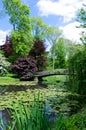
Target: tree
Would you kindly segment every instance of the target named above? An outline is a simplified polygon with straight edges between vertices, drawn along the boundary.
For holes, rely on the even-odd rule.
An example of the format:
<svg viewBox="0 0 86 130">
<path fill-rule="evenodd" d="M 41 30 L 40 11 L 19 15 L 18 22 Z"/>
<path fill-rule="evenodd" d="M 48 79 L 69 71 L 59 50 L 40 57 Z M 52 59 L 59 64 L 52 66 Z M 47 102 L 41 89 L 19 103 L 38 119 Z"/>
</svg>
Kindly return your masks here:
<svg viewBox="0 0 86 130">
<path fill-rule="evenodd" d="M 18 77 L 22 80 L 30 80 L 34 78 L 34 73 L 38 70 L 36 62 L 36 60 L 32 57 L 26 58 L 28 57 L 21 57 L 23 58 L 18 58 L 15 62 L 15 63 L 11 65 L 11 69 L 13 73 L 17 74 Z"/>
<path fill-rule="evenodd" d="M 71 58 L 70 56 L 69 63 L 69 89 L 73 92 L 75 92 L 79 94 L 84 95 L 86 94 L 86 49 L 84 49 L 77 51 Z"/>
<path fill-rule="evenodd" d="M 83 44 L 86 44 L 86 30 L 85 32 L 86 26 L 86 5 L 82 5 L 84 6 L 82 8 L 78 10 L 77 19 L 78 22 L 80 22 L 80 24 L 79 28 L 83 28 L 83 32 L 82 30 L 80 41 L 81 40 Z"/>
<path fill-rule="evenodd" d="M 33 17 L 32 16 L 31 21 L 32 32 L 35 39 L 39 39 L 43 41 L 44 41 L 48 42 L 47 41 L 51 44 L 49 45 L 52 46 L 56 43 L 58 39 L 61 35 L 62 34 L 62 30 L 59 29 L 54 27 L 48 26 L 47 24 L 43 23 L 42 19 L 40 18 Z M 54 54 L 54 49 L 53 51 L 53 70 L 54 68 L 55 57 Z"/>
<path fill-rule="evenodd" d="M 32 33 L 35 39 L 45 40 L 47 36 L 48 31 L 47 33 L 47 31 L 48 25 L 44 23 L 43 22 L 41 18 L 37 17 L 31 17 L 31 23 Z"/>
<path fill-rule="evenodd" d="M 53 55 L 54 55 L 54 68 L 56 69 L 56 68 L 62 68 L 65 67 L 65 63 L 66 63 L 66 48 L 65 48 L 64 39 L 63 38 L 59 38 L 58 41 L 51 47 L 50 52 L 51 52 L 51 59 L 53 59 Z M 53 51 L 54 50 L 54 52 Z M 53 54 L 54 53 L 54 54 Z"/>
<path fill-rule="evenodd" d="M 15 53 L 18 55 L 23 56 L 28 54 L 28 52 L 32 46 L 33 39 L 31 34 L 30 21 L 29 17 L 30 11 L 29 7 L 24 4 L 22 4 L 20 0 L 2 0 L 5 9 L 7 14 L 8 14 L 10 18 L 9 17 L 10 22 L 13 26 L 13 31 L 11 32 L 11 36 L 14 48 Z"/>
<path fill-rule="evenodd" d="M 37 62 L 37 67 L 39 72 L 40 71 L 44 70 L 47 64 L 46 61 L 47 61 L 46 54 L 47 56 L 46 48 L 44 42 L 38 39 L 36 39 L 32 48 L 29 53 L 29 57 L 30 56 L 34 57 Z"/>
<path fill-rule="evenodd" d="M 12 40 L 7 34 L 6 38 L 5 43 L 6 44 L 2 45 L 2 49 L 4 52 L 5 57 L 9 57 L 9 56 L 13 55 L 14 51 L 13 50 Z"/>
<path fill-rule="evenodd" d="M 81 51 L 83 49 L 83 45 L 79 43 L 73 42 L 71 40 L 65 39 L 65 43 L 66 53 L 66 57 L 67 61 L 70 57 L 74 56 L 77 51 Z"/>
<path fill-rule="evenodd" d="M 17 56 L 23 56 L 28 55 L 28 53 L 30 50 L 32 46 L 33 42 L 32 37 L 31 38 L 28 34 L 28 31 L 27 34 L 23 32 L 21 31 L 23 30 L 18 30 L 20 31 L 13 31 L 11 34 L 12 41 L 15 54 L 17 54 Z"/>
<path fill-rule="evenodd" d="M 30 29 L 30 25 L 29 27 L 28 24 L 30 24 L 29 16 L 30 12 L 30 11 L 29 7 L 23 4 L 21 4 L 21 0 L 2 0 L 2 1 L 4 5 L 4 9 L 5 7 L 6 13 L 11 17 L 9 19 L 11 24 L 13 25 L 13 29 L 16 30 L 17 30 L 23 29 L 25 32 L 26 28 L 27 30 Z M 26 27 L 27 26 L 27 29 Z"/>
<path fill-rule="evenodd" d="M 47 28 L 48 33 L 47 34 L 47 39 L 49 42 L 51 46 L 52 50 L 52 54 L 53 66 L 53 71 L 55 67 L 55 49 L 54 45 L 58 42 L 58 40 L 62 35 L 62 30 L 58 29 L 59 28 L 51 27 L 51 26 Z M 52 48 L 52 46 L 53 46 L 53 47 Z"/>
</svg>

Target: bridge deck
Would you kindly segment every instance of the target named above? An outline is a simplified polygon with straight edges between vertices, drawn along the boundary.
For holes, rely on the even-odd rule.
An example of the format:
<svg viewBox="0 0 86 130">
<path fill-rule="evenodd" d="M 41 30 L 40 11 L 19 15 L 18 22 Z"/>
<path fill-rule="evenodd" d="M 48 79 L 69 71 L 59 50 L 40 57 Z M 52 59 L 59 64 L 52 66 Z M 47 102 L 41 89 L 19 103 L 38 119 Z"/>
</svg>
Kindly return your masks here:
<svg viewBox="0 0 86 130">
<path fill-rule="evenodd" d="M 35 73 L 34 77 L 43 77 L 55 75 L 68 75 L 69 73 L 68 74 L 68 69 L 57 69 L 53 70 L 49 70 L 47 71 L 37 72 Z"/>
</svg>

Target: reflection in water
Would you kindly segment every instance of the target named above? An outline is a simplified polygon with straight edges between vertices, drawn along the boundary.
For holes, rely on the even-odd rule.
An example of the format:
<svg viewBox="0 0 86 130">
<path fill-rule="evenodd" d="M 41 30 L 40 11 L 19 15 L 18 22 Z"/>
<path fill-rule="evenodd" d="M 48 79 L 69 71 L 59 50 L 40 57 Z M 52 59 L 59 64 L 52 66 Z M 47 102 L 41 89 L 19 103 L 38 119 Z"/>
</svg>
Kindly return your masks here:
<svg viewBox="0 0 86 130">
<path fill-rule="evenodd" d="M 3 130 L 2 126 L 0 124 L 0 130 Z"/>
<path fill-rule="evenodd" d="M 53 112 L 52 109 L 48 101 L 46 101 L 46 117 L 49 122 L 54 123 L 58 115 L 57 114 L 54 110 Z"/>
<path fill-rule="evenodd" d="M 69 113 L 71 109 L 70 108 L 71 99 L 69 103 L 69 98 L 67 97 L 71 95 L 70 93 L 65 91 L 65 88 L 60 86 L 59 88 L 59 86 L 55 87 L 56 86 L 52 87 L 52 86 L 45 88 L 38 86 L 27 86 L 21 85 L 23 86 L 19 86 L 13 85 L 15 86 L 8 86 L 7 88 L 5 87 L 0 87 L 0 109 L 7 108 L 9 107 L 10 101 L 11 100 L 15 102 L 17 101 L 15 100 L 20 100 L 26 103 L 28 100 L 29 102 L 34 100 L 34 95 L 37 95 L 39 91 L 41 95 L 41 93 L 42 93 L 45 99 L 48 100 L 50 100 L 48 101 L 50 102 L 46 101 L 46 108 L 45 113 L 46 111 L 46 117 L 48 121 L 53 123 L 58 116 L 59 116 L 59 113 L 63 113 Z M 8 119 L 9 120 L 10 119 L 6 116 L 9 116 L 9 114 L 4 114 L 8 112 L 4 112 L 4 110 L 2 114 L 2 111 L 0 111 L 0 118 L 1 116 L 6 124 Z M 4 130 L 1 127 L 0 125 L 0 130 Z M 74 109 L 74 102 L 73 104 L 73 111 Z M 75 107 L 77 106 L 75 103 Z M 58 110 L 59 112 L 58 114 Z"/>
<path fill-rule="evenodd" d="M 53 111 L 52 110 L 52 109 L 48 101 L 46 101 L 46 107 L 45 111 L 46 113 L 46 117 L 47 121 L 48 121 L 53 124 L 55 121 L 57 117 L 57 113 Z M 8 109 L 4 109 L 6 110 L 0 110 L 0 118 L 3 119 L 4 124 L 6 125 L 7 123 L 10 119 L 8 111 L 11 111 Z M 0 130 L 4 130 L 2 127 L 1 123 L 0 126 Z"/>
<path fill-rule="evenodd" d="M 2 118 L 2 110 L 0 110 L 0 118 Z"/>
<path fill-rule="evenodd" d="M 10 117 L 8 113 L 8 110 L 6 109 L 4 110 L 0 110 L 0 130 L 4 130 L 2 124 L 6 125 L 8 121 L 10 118 L 8 117 Z"/>
<path fill-rule="evenodd" d="M 0 109 L 0 121 L 2 118 L 2 111 Z M 4 130 L 3 129 L 1 125 L 1 121 L 0 123 L 0 130 Z"/>
</svg>

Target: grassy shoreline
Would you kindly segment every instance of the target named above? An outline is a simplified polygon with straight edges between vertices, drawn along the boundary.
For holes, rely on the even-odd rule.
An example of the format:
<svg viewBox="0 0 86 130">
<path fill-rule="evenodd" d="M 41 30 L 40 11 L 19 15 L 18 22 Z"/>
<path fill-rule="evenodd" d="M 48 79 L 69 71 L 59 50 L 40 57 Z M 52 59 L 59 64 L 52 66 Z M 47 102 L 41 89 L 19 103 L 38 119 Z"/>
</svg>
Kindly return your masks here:
<svg viewBox="0 0 86 130">
<path fill-rule="evenodd" d="M 35 81 L 21 81 L 17 78 L 9 77 L 0 77 L 0 85 L 2 86 L 3 85 L 7 85 L 5 86 L 10 85 L 36 85 L 37 83 L 37 81 L 33 80 Z"/>
</svg>

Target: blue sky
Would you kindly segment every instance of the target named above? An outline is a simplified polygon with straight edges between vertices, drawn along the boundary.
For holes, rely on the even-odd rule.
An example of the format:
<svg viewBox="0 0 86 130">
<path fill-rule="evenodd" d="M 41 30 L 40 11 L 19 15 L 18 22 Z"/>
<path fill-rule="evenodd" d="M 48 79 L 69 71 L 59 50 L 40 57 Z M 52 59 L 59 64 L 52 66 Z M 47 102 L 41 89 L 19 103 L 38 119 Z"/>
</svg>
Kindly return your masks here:
<svg viewBox="0 0 86 130">
<path fill-rule="evenodd" d="M 30 6 L 31 17 L 32 16 L 34 16 L 41 17 L 45 23 L 49 24 L 49 25 L 58 27 L 62 29 L 63 31 L 64 36 L 69 39 L 75 41 L 79 41 L 79 36 L 80 38 L 79 32 L 80 34 L 81 30 L 76 28 L 79 24 L 76 20 L 76 14 L 78 9 L 82 7 L 82 3 L 83 5 L 86 1 L 86 0 L 22 0 L 22 2 Z M 12 27 L 9 22 L 9 17 L 7 16 L 3 16 L 5 17 L 0 18 L 0 44 L 1 44 L 5 43 L 3 42 L 5 38 L 6 34 L 8 34 L 12 28 Z M 0 0 L 0 5 L 2 8 L 1 2 Z"/>
</svg>

